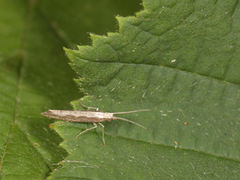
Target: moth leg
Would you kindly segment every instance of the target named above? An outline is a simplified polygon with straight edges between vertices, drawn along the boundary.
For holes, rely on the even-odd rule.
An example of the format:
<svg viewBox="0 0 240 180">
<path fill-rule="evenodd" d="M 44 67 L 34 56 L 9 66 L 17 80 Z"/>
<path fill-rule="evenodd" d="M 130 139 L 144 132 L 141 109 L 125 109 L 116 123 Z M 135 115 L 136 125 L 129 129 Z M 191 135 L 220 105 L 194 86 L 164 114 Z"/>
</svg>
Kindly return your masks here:
<svg viewBox="0 0 240 180">
<path fill-rule="evenodd" d="M 81 105 L 82 106 L 88 109 L 88 110 L 92 109 L 96 109 L 97 112 L 99 110 L 99 108 L 86 106 L 87 105 L 82 104 L 80 100 L 79 101 L 79 102 Z"/>
<path fill-rule="evenodd" d="M 93 129 L 97 128 L 97 124 L 95 123 L 93 123 L 94 127 L 87 129 L 78 134 L 74 139 L 74 140 L 79 136 L 84 133 Z"/>
<path fill-rule="evenodd" d="M 97 123 L 102 126 L 102 140 L 104 144 L 104 146 L 106 146 L 104 136 L 104 125 L 100 123 Z"/>
</svg>

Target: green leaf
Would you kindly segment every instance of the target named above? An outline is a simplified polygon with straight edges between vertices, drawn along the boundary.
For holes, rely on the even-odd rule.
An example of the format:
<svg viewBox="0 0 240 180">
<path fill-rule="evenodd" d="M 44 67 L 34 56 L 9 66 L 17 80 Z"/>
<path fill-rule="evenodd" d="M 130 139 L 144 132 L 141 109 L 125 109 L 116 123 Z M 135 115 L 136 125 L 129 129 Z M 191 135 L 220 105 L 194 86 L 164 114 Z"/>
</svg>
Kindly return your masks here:
<svg viewBox="0 0 240 180">
<path fill-rule="evenodd" d="M 238 132 L 240 127 L 239 122 L 240 118 L 240 75 L 239 70 L 240 66 L 238 41 L 239 27 L 239 10 L 237 2 L 211 1 L 158 1 L 144 0 L 145 10 L 137 13 L 135 17 L 118 17 L 120 28 L 119 33 L 110 33 L 106 36 L 91 35 L 93 46 L 78 46 L 78 50 L 66 50 L 68 56 L 71 61 L 71 65 L 79 76 L 76 81 L 86 96 L 80 100 L 84 105 L 97 107 L 105 112 L 118 112 L 139 109 L 151 109 L 151 112 L 144 112 L 124 115 L 124 117 L 146 126 L 147 130 L 126 122 L 115 121 L 103 123 L 105 127 L 105 139 L 107 146 L 103 146 L 101 139 L 101 127 L 83 134 L 74 141 L 75 136 L 86 128 L 91 128 L 92 124 L 70 123 L 55 123 L 53 127 L 65 141 L 60 145 L 68 151 L 69 156 L 60 163 L 64 166 L 53 173 L 50 179 L 85 179 L 216 179 L 236 179 L 238 175 L 239 165 L 240 136 Z M 74 109 L 83 109 L 78 100 L 72 102 Z"/>
<path fill-rule="evenodd" d="M 123 9 L 123 1 L 117 4 L 113 4 L 111 0 L 97 3 L 93 0 L 89 0 L 85 2 L 72 0 L 59 1 L 53 0 L 30 1 L 24 0 L 20 1 L 16 0 L 1 0 L 0 5 L 1 9 L 0 16 L 0 105 L 0 179 L 4 180 L 23 179 L 46 179 L 54 169 L 59 168 L 58 163 L 69 154 L 58 144 L 63 141 L 56 132 L 48 127 L 55 120 L 45 118 L 39 114 L 48 109 L 72 109 L 70 101 L 83 96 L 79 91 L 73 79 L 76 75 L 68 64 L 68 59 L 64 54 L 63 47 L 72 48 L 74 44 L 81 42 L 86 44 L 90 41 L 87 36 L 87 32 L 92 31 L 99 33 L 104 33 L 107 28 L 114 32 L 117 27 L 114 15 L 118 13 L 128 15 L 140 9 L 138 4 L 131 9 Z M 124 1 L 130 5 L 134 5 L 135 1 Z M 94 12 L 105 12 L 101 17 Z"/>
</svg>

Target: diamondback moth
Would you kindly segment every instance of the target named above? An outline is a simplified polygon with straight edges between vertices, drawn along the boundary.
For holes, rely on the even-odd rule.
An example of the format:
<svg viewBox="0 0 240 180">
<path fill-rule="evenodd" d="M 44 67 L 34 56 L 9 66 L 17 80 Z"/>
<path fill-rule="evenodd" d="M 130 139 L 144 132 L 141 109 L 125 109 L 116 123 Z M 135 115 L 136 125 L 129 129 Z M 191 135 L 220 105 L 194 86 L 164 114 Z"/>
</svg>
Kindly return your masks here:
<svg viewBox="0 0 240 180">
<path fill-rule="evenodd" d="M 104 144 L 104 146 L 106 146 L 104 136 L 104 125 L 100 122 L 106 121 L 110 121 L 119 119 L 120 120 L 126 121 L 146 129 L 145 127 L 133 121 L 123 118 L 114 116 L 114 114 L 122 114 L 139 112 L 144 111 L 150 111 L 150 109 L 145 109 L 137 110 L 122 112 L 111 112 L 113 113 L 108 112 L 98 111 L 98 108 L 93 108 L 96 109 L 95 111 L 91 110 L 49 110 L 45 112 L 41 113 L 41 115 L 48 117 L 65 121 L 70 122 L 78 122 L 89 123 L 93 123 L 94 126 L 79 133 L 74 139 L 74 140 L 79 136 L 84 133 L 90 130 L 97 128 L 97 123 L 102 126 L 102 140 Z M 89 109 L 94 107 L 88 107 L 84 105 L 80 102 L 81 105 L 88 108 Z"/>
</svg>

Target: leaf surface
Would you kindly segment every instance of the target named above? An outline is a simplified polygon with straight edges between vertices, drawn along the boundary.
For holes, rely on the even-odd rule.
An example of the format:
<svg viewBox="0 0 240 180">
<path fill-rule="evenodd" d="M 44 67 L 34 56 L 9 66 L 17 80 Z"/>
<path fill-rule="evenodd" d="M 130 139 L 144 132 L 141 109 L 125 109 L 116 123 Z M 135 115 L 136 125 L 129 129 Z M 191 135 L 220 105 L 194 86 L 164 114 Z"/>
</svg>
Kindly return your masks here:
<svg viewBox="0 0 240 180">
<path fill-rule="evenodd" d="M 76 80 L 82 92 L 87 94 L 81 101 L 84 105 L 97 107 L 104 112 L 122 112 L 139 109 L 151 109 L 151 112 L 142 112 L 122 115 L 118 115 L 144 125 L 147 130 L 126 122 L 119 121 L 104 122 L 106 147 L 104 147 L 101 138 L 102 129 L 98 128 L 81 135 L 74 141 L 75 136 L 80 132 L 93 126 L 91 124 L 71 123 L 55 123 L 54 128 L 65 140 L 61 145 L 67 150 L 70 155 L 62 161 L 63 167 L 52 174 L 51 179 L 65 178 L 112 179 L 206 179 L 236 179 L 239 166 L 239 143 L 240 137 L 238 132 L 240 116 L 239 59 L 238 41 L 239 27 L 239 12 L 237 0 L 233 2 L 193 1 L 158 1 L 144 0 L 145 10 L 137 13 L 135 17 L 118 17 L 119 27 L 119 33 L 110 33 L 106 36 L 91 35 L 93 46 L 78 46 L 78 50 L 66 50 L 68 56 L 71 61 L 71 65 L 79 76 Z M 78 100 L 72 102 L 75 110 L 83 109 Z"/>
</svg>

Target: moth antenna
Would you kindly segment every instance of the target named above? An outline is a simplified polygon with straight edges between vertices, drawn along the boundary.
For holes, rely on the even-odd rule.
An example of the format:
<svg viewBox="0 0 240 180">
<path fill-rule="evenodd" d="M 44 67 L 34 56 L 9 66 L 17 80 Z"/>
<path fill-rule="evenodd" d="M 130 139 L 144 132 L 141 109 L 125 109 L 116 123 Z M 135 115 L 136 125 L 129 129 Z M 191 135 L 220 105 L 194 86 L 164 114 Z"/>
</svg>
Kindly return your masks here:
<svg viewBox="0 0 240 180">
<path fill-rule="evenodd" d="M 132 113 L 144 111 L 151 111 L 151 109 L 142 109 L 140 110 L 136 110 L 123 112 L 116 112 L 112 114 L 123 114 Z"/>
<path fill-rule="evenodd" d="M 124 118 L 116 117 L 116 119 L 117 119 L 129 122 L 138 126 L 142 127 L 142 128 L 146 129 L 147 128 L 135 122 Z"/>
</svg>

